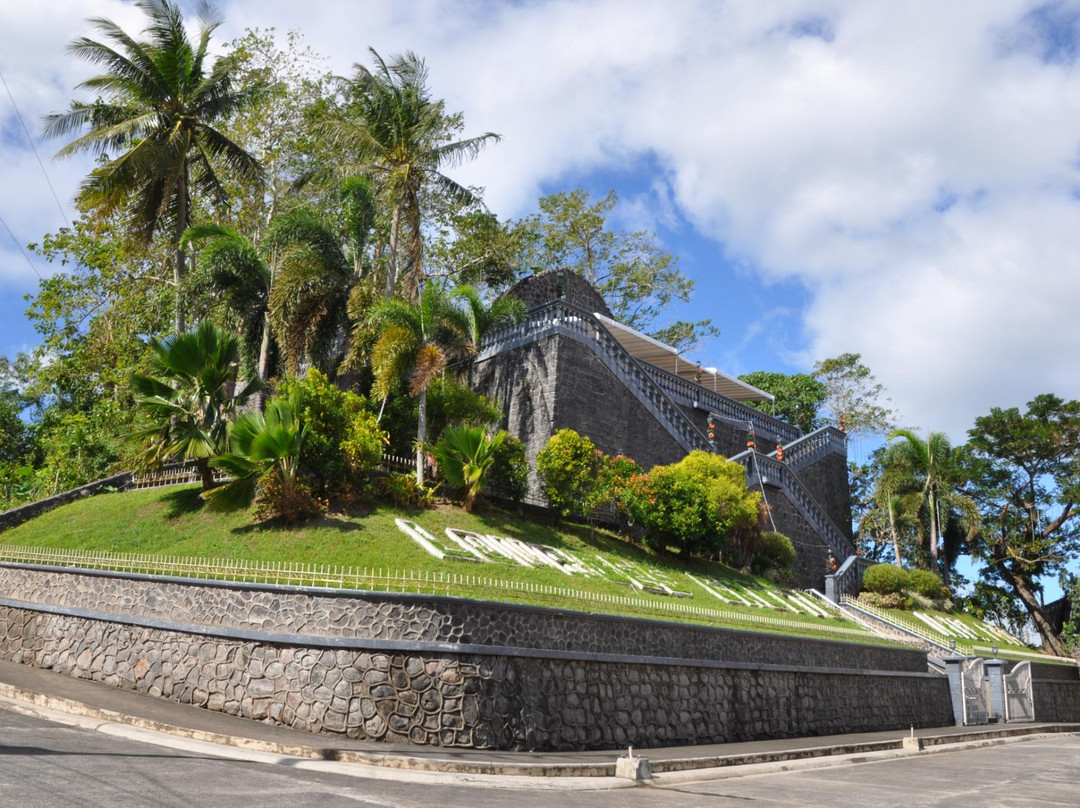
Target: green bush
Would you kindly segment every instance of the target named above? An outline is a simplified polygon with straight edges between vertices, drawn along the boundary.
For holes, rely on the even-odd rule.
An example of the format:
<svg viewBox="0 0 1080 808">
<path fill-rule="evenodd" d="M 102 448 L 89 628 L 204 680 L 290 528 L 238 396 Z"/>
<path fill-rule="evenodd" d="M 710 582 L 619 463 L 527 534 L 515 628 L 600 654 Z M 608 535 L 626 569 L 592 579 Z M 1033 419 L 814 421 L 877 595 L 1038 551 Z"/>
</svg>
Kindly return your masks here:
<svg viewBox="0 0 1080 808">
<path fill-rule="evenodd" d="M 916 594 L 933 601 L 940 601 L 946 594 L 941 578 L 931 571 L 917 569 L 908 571 L 908 581 L 905 588 Z"/>
<path fill-rule="evenodd" d="M 494 461 L 487 475 L 489 488 L 517 505 L 523 500 L 527 492 L 528 476 L 528 462 L 524 442 L 508 434 L 495 453 Z"/>
<path fill-rule="evenodd" d="M 659 550 L 674 548 L 681 554 L 707 556 L 721 551 L 732 534 L 742 531 L 757 531 L 760 495 L 746 490 L 744 467 L 717 455 L 695 451 L 678 463 L 655 467 L 646 475 L 631 475 L 620 496 L 620 506 L 644 532 L 643 541 L 649 546 Z"/>
<path fill-rule="evenodd" d="M 435 502 L 435 493 L 434 489 L 419 484 L 413 472 L 386 475 L 381 481 L 379 487 L 379 493 L 390 500 L 396 507 L 407 508 L 428 508 L 433 506 Z"/>
<path fill-rule="evenodd" d="M 909 586 L 909 572 L 900 567 L 887 564 L 877 564 L 868 568 L 863 577 L 863 588 L 870 592 L 878 594 L 899 594 Z"/>
<path fill-rule="evenodd" d="M 771 531 L 763 531 L 758 538 L 750 566 L 753 573 L 761 575 L 771 569 L 783 571 L 790 570 L 795 559 L 796 552 L 793 544 L 789 538 L 783 534 Z"/>
<path fill-rule="evenodd" d="M 859 601 L 873 607 L 888 609 L 904 609 L 907 603 L 903 595 L 896 593 L 889 593 L 881 594 L 873 592 L 863 591 L 858 596 Z"/>
<path fill-rule="evenodd" d="M 603 487 L 600 483 L 606 457 L 597 449 L 589 438 L 569 429 L 563 429 L 554 434 L 537 456 L 537 471 L 543 485 L 544 492 L 551 506 L 562 516 L 588 516 L 603 499 Z"/>
<path fill-rule="evenodd" d="M 303 403 L 300 417 L 307 431 L 300 457 L 300 470 L 317 495 L 328 497 L 357 492 L 368 484 L 371 473 L 381 458 L 387 435 L 379 428 L 374 416 L 367 412 L 364 399 L 354 393 L 340 390 L 329 378 L 315 369 L 310 369 L 304 379 L 288 378 L 279 387 L 279 396 L 299 395 Z"/>
</svg>

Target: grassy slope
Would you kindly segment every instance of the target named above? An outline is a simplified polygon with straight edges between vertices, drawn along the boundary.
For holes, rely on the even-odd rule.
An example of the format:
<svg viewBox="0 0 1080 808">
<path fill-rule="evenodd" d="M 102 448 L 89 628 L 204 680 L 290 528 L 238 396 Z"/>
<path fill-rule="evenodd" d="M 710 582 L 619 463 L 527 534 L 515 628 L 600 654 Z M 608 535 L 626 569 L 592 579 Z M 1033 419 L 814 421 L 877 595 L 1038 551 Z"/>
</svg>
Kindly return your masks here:
<svg viewBox="0 0 1080 808">
<path fill-rule="evenodd" d="M 758 614 L 795 622 L 799 625 L 787 632 L 822 636 L 819 626 L 856 626 L 836 618 L 824 619 L 788 611 L 753 608 L 718 601 L 684 574 L 707 575 L 729 585 L 749 590 L 775 589 L 773 585 L 710 562 L 693 562 L 689 565 L 636 548 L 613 534 L 576 525 L 530 521 L 494 508 L 469 515 L 455 507 L 443 506 L 432 510 L 406 512 L 380 505 L 364 513 L 334 513 L 301 526 L 254 525 L 250 512 L 219 514 L 204 510 L 195 486 L 99 495 L 55 510 L 0 534 L 0 543 L 8 545 L 208 558 L 227 558 L 302 564 L 317 564 L 487 576 L 509 581 L 559 587 L 656 602 L 674 602 L 673 598 L 632 591 L 610 580 L 567 575 L 555 569 L 446 561 L 433 558 L 399 531 L 393 520 L 399 516 L 413 520 L 440 538 L 446 526 L 522 539 L 561 548 L 586 556 L 603 555 L 613 560 L 626 558 L 675 576 L 679 588 L 693 592 L 693 599 L 678 599 L 679 603 L 744 615 Z M 549 605 L 634 614 L 650 614 L 647 609 L 581 603 L 565 596 L 543 600 Z M 499 590 L 492 590 L 480 596 L 537 602 L 535 598 Z M 727 624 L 746 628 L 736 617 Z"/>
</svg>

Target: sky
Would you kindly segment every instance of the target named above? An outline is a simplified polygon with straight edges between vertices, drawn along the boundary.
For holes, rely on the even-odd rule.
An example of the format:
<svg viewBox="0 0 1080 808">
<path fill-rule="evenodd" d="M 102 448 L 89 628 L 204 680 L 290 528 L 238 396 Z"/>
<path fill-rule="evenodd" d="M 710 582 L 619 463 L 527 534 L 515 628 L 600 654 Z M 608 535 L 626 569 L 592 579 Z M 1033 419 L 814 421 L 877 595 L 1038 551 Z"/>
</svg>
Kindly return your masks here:
<svg viewBox="0 0 1080 808">
<path fill-rule="evenodd" d="M 249 27 L 295 30 L 343 76 L 373 48 L 386 57 L 410 49 L 427 60 L 434 94 L 465 115 L 466 136 L 495 131 L 503 140 L 451 174 L 460 182 L 483 187 L 488 207 L 504 219 L 529 214 L 542 194 L 583 187 L 598 198 L 612 188 L 620 194 L 617 228 L 652 230 L 697 285 L 692 303 L 669 312 L 671 319 L 711 317 L 722 333 L 699 346 L 696 357 L 733 375 L 758 370 L 806 372 L 816 359 L 857 352 L 887 389 L 904 425 L 947 432 L 955 442 L 991 407 L 1020 406 L 1042 392 L 1080 399 L 1080 0 L 945 2 L 938 0 L 667 0 L 369 2 L 357 0 L 222 0 L 218 49 Z M 52 160 L 61 143 L 40 140 L 41 115 L 64 110 L 92 70 L 64 50 L 75 37 L 96 35 L 87 17 L 106 16 L 132 32 L 142 29 L 142 12 L 123 0 L 0 0 L 0 353 L 11 355 L 36 343 L 22 297 L 57 268 L 19 249 L 66 223 L 88 160 Z"/>
</svg>

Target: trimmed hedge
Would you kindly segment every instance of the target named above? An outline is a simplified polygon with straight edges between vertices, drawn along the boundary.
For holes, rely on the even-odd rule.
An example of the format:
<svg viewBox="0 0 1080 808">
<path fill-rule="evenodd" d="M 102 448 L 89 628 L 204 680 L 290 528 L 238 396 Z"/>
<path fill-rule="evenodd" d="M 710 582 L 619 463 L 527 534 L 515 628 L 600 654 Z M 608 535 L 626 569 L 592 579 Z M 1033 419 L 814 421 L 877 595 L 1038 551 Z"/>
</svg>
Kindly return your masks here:
<svg viewBox="0 0 1080 808">
<path fill-rule="evenodd" d="M 909 586 L 909 572 L 900 567 L 888 564 L 876 564 L 866 571 L 863 578 L 863 589 L 878 594 L 899 594 Z"/>
</svg>

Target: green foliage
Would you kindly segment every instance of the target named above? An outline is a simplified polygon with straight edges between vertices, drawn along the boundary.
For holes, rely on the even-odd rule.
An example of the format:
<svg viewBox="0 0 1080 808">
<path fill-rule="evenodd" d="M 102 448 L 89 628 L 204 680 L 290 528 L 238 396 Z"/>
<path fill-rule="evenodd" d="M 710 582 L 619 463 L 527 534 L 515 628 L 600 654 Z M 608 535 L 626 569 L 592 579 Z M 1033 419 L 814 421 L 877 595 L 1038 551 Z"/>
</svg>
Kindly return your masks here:
<svg viewBox="0 0 1080 808">
<path fill-rule="evenodd" d="M 229 452 L 210 460 L 211 466 L 225 471 L 231 479 L 217 487 L 202 491 L 201 496 L 212 510 L 230 510 L 249 506 L 258 491 L 260 503 L 259 517 L 279 517 L 288 522 L 298 522 L 320 512 L 320 504 L 299 480 L 300 462 L 306 431 L 301 422 L 302 401 L 299 394 L 295 392 L 287 398 L 278 396 L 269 402 L 265 414 L 257 411 L 243 414 L 234 422 L 229 438 Z"/>
<path fill-rule="evenodd" d="M 506 433 L 506 437 L 496 450 L 492 465 L 487 474 L 489 487 L 517 506 L 524 498 L 528 488 L 528 471 L 529 467 L 525 445 L 520 439 Z"/>
<path fill-rule="evenodd" d="M 477 208 L 480 197 L 441 173 L 444 167 L 476 157 L 488 143 L 497 142 L 500 136 L 490 132 L 462 140 L 455 139 L 464 126 L 461 114 L 447 114 L 444 102 L 431 99 L 426 65 L 417 55 L 409 51 L 387 62 L 372 48 L 373 70 L 357 64 L 353 77 L 343 85 L 345 104 L 323 123 L 324 134 L 343 151 L 345 173 L 373 177 L 391 214 L 385 282 L 385 294 L 392 295 L 403 278 L 407 297 L 416 297 L 424 279 L 424 206 L 437 196 L 462 209 Z"/>
<path fill-rule="evenodd" d="M 623 516 L 628 516 L 625 507 L 627 489 L 635 478 L 645 473 L 642 467 L 626 455 L 620 454 L 606 459 L 601 470 L 601 480 L 602 496 L 605 501 L 613 502 Z"/>
<path fill-rule="evenodd" d="M 881 593 L 869 591 L 863 591 L 858 596 L 858 600 L 871 606 L 884 609 L 888 609 L 903 610 L 909 608 L 910 604 L 908 599 L 902 594 L 895 592 Z"/>
<path fill-rule="evenodd" d="M 645 231 L 628 232 L 610 230 L 607 221 L 618 202 L 613 190 L 602 199 L 592 203 L 586 190 L 549 194 L 539 200 L 539 213 L 524 220 L 534 236 L 521 240 L 527 251 L 521 263 L 538 271 L 553 268 L 564 268 L 581 274 L 600 291 L 616 319 L 634 328 L 648 332 L 676 348 L 687 349 L 702 338 L 718 333 L 709 320 L 693 323 L 679 322 L 658 330 L 655 323 L 675 301 L 688 302 L 695 283 L 678 269 L 677 259 L 662 249 L 654 235 Z"/>
<path fill-rule="evenodd" d="M 494 427 L 503 420 L 503 413 L 497 401 L 474 391 L 471 387 L 460 383 L 448 376 L 440 376 L 432 382 L 427 392 L 428 418 L 429 433 L 440 434 L 450 426 Z"/>
<path fill-rule="evenodd" d="M 1003 585 L 1022 601 L 1042 639 L 1045 649 L 1062 656 L 1068 651 L 1042 607 L 1038 594 L 1040 577 L 1058 573 L 1080 553 L 1080 519 L 1076 518 L 1080 501 L 1080 403 L 1044 393 L 1027 403 L 1027 410 L 993 408 L 989 415 L 977 418 L 969 436 L 970 456 L 966 458 L 969 486 L 982 514 L 983 527 L 972 547 L 974 557 L 984 563 L 983 573 L 990 584 Z"/>
<path fill-rule="evenodd" d="M 194 195 L 221 207 L 228 197 L 216 167 L 227 163 L 237 175 L 256 179 L 262 170 L 253 157 L 213 126 L 253 101 L 251 88 L 234 89 L 228 61 L 212 62 L 209 53 L 210 39 L 222 20 L 209 4 L 197 8 L 198 40 L 192 41 L 178 4 L 165 0 L 139 4 L 147 17 L 146 40 L 138 40 L 107 19 L 95 19 L 92 24 L 104 35 L 105 43 L 83 38 L 73 41 L 68 51 L 105 71 L 83 83 L 97 94 L 93 102 L 72 101 L 68 112 L 46 116 L 45 136 L 68 136 L 90 128 L 59 151 L 61 157 L 89 152 L 102 158 L 83 184 L 79 201 L 103 218 L 121 210 L 129 215 L 131 232 L 147 245 L 159 228 L 172 228 L 170 243 L 176 248 L 174 282 L 179 289 L 186 273 L 186 254 L 178 242 L 191 217 L 189 202 Z M 175 331 L 184 332 L 184 314 L 178 297 Z"/>
<path fill-rule="evenodd" d="M 723 551 L 734 534 L 740 531 L 758 532 L 760 494 L 747 491 L 743 466 L 716 455 L 696 450 L 678 463 L 655 467 L 646 475 L 633 475 L 624 490 L 622 506 L 630 516 L 634 524 L 644 530 L 644 543 L 657 550 L 672 548 L 685 555 L 709 556 Z M 740 565 L 750 563 L 748 559 L 739 559 Z"/>
<path fill-rule="evenodd" d="M 752 573 L 759 575 L 764 574 L 770 570 L 787 571 L 791 570 L 796 556 L 795 548 L 790 538 L 780 533 L 772 531 L 763 531 L 758 537 L 750 567 Z"/>
<path fill-rule="evenodd" d="M 785 374 L 777 372 L 757 371 L 739 376 L 739 379 L 775 397 L 774 402 L 746 402 L 751 406 L 801 428 L 805 434 L 817 429 L 825 424 L 818 414 L 826 399 L 826 389 L 824 384 L 812 375 L 804 374 Z"/>
<path fill-rule="evenodd" d="M 893 428 L 896 415 L 882 385 L 878 383 L 868 367 L 861 362 L 861 354 L 846 353 L 834 358 L 829 358 L 815 363 L 814 374 L 825 387 L 824 403 L 834 425 L 854 435 L 882 434 Z"/>
<path fill-rule="evenodd" d="M 301 472 L 319 497 L 333 497 L 348 493 L 358 493 L 366 487 L 371 474 L 381 458 L 385 435 L 379 428 L 374 417 L 365 408 L 366 401 L 354 393 L 343 391 L 324 374 L 312 367 L 303 379 L 287 378 L 279 387 L 279 394 L 287 398 L 297 398 L 300 402 L 299 418 L 305 426 L 306 434 L 300 459 Z"/>
<path fill-rule="evenodd" d="M 915 593 L 931 600 L 938 601 L 947 595 L 940 577 L 929 570 L 914 569 L 907 572 L 908 580 L 905 588 L 911 592 Z"/>
<path fill-rule="evenodd" d="M 561 429 L 554 434 L 537 456 L 537 472 L 550 505 L 563 517 L 587 517 L 599 505 L 604 493 L 600 482 L 605 456 L 597 449 L 589 438 L 569 429 Z"/>
<path fill-rule="evenodd" d="M 451 426 L 444 431 L 433 450 L 433 454 L 438 464 L 439 471 L 451 485 L 461 493 L 464 511 L 471 512 L 476 497 L 485 485 L 487 472 L 494 462 L 497 451 L 508 435 L 504 430 L 491 436 L 481 427 Z"/>
<path fill-rule="evenodd" d="M 862 585 L 865 590 L 878 594 L 899 594 L 908 588 L 910 579 L 908 571 L 894 565 L 886 564 L 876 564 L 867 569 L 864 575 Z"/>
<path fill-rule="evenodd" d="M 391 474 L 381 479 L 379 491 L 382 496 L 388 499 L 397 507 L 415 509 L 432 507 L 435 503 L 435 489 L 418 482 L 414 474 Z"/>
<path fill-rule="evenodd" d="M 132 375 L 131 383 L 138 405 L 153 424 L 135 434 L 147 444 L 142 456 L 143 462 L 154 465 L 176 457 L 199 461 L 205 489 L 213 483 L 206 461 L 225 449 L 229 421 L 236 407 L 243 404 L 262 385 L 254 379 L 241 389 L 235 389 L 240 353 L 238 339 L 223 333 L 211 323 L 204 321 L 196 332 L 171 335 L 163 340 L 151 342 L 150 376 Z"/>
</svg>

